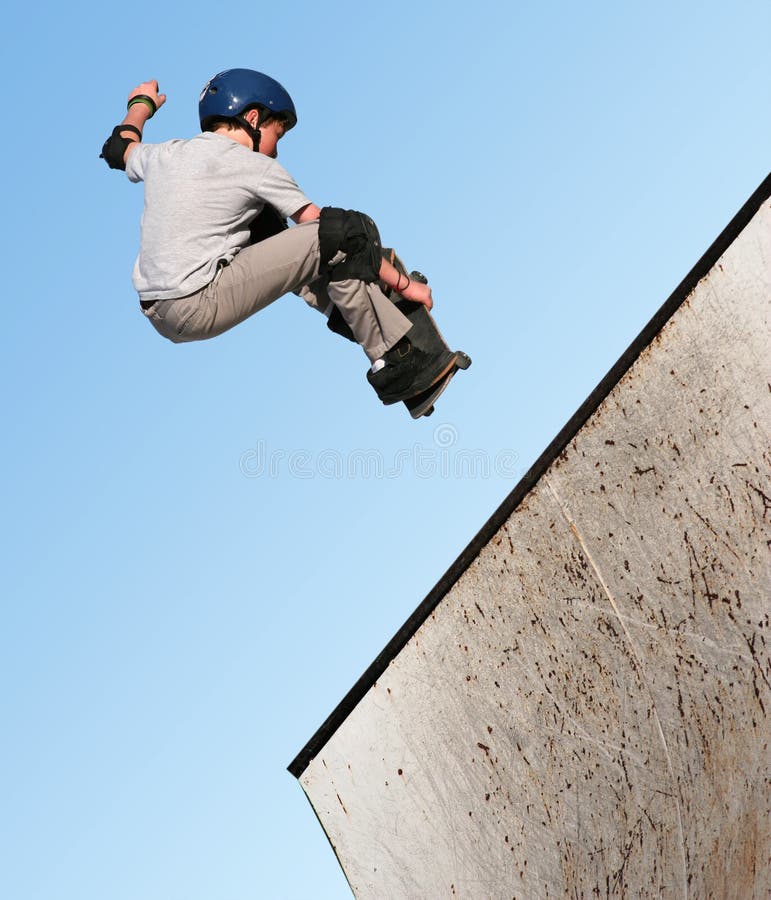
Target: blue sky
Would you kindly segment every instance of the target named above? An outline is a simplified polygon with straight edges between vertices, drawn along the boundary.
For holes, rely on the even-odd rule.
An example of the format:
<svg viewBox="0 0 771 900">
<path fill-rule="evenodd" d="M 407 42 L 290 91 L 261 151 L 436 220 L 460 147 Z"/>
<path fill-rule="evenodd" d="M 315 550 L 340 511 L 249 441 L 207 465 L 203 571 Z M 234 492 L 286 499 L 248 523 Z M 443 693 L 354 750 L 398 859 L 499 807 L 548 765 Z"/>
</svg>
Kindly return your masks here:
<svg viewBox="0 0 771 900">
<path fill-rule="evenodd" d="M 3 519 L 0 677 L 0 895 L 18 900 L 254 900 L 330 900 L 350 894 L 303 791 L 284 768 L 769 171 L 769 112 L 771 7 L 767 2 L 527 3 L 423 4 L 287 3 L 171 4 L 121 8 L 75 1 L 62 7 L 18 7 L 5 15 L 1 43 L 6 74 L 4 169 Z M 366 359 L 295 298 L 285 298 L 226 336 L 198 345 L 172 346 L 141 317 L 129 277 L 137 246 L 142 190 L 96 159 L 103 140 L 121 116 L 131 87 L 157 77 L 169 101 L 145 131 L 149 141 L 194 134 L 198 93 L 210 74 L 234 65 L 269 71 L 291 91 L 300 123 L 280 145 L 280 159 L 315 202 L 366 210 L 409 265 L 427 273 L 434 288 L 437 318 L 450 343 L 472 354 L 474 367 L 457 378 L 431 418 L 414 423 L 401 408 L 380 406 L 364 378 Z"/>
</svg>

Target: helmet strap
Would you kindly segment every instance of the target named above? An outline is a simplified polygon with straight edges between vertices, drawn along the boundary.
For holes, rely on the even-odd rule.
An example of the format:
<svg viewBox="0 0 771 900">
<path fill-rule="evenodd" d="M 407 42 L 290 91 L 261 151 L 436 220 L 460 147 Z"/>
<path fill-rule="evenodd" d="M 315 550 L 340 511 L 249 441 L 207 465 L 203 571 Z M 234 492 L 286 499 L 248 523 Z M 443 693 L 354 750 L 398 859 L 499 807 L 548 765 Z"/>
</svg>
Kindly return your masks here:
<svg viewBox="0 0 771 900">
<path fill-rule="evenodd" d="M 235 119 L 247 133 L 251 138 L 254 152 L 259 152 L 259 147 L 261 139 L 261 134 L 259 128 L 253 128 L 243 115 L 236 115 Z"/>
</svg>

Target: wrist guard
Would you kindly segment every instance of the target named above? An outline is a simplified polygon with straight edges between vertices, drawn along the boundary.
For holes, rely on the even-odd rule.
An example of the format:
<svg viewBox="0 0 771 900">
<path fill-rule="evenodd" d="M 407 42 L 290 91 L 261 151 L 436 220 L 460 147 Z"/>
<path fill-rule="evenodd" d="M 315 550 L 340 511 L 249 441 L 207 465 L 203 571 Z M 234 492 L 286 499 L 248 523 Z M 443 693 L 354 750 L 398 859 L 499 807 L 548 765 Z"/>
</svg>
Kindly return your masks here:
<svg viewBox="0 0 771 900">
<path fill-rule="evenodd" d="M 142 134 L 140 130 L 134 126 L 125 124 L 115 126 L 109 138 L 105 141 L 100 156 L 107 164 L 112 169 L 116 169 L 125 170 L 126 169 L 124 158 L 126 149 L 130 144 L 141 140 Z M 122 137 L 121 131 L 129 131 L 137 134 L 137 139 Z"/>
<path fill-rule="evenodd" d="M 137 94 L 130 98 L 127 103 L 127 110 L 137 103 L 141 103 L 150 109 L 150 118 L 152 118 L 157 111 L 157 105 L 151 96 L 143 94 Z"/>
</svg>

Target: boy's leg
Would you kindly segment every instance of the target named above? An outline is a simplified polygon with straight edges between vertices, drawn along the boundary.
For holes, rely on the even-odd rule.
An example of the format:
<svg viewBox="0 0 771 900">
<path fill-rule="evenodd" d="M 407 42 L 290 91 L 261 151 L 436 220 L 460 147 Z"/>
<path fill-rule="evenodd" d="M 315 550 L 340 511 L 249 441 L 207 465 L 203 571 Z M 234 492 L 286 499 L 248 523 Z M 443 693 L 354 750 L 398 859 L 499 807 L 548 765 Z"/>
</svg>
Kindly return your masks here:
<svg viewBox="0 0 771 900">
<path fill-rule="evenodd" d="M 331 315 L 334 305 L 327 291 L 327 282 L 325 278 L 320 276 L 308 284 L 303 286 L 296 291 L 297 296 L 304 300 L 307 305 L 322 314 L 327 318 Z"/>
<path fill-rule="evenodd" d="M 378 360 L 404 337 L 413 326 L 409 320 L 381 290 L 376 283 L 366 283 L 353 278 L 339 281 L 329 282 L 326 286 L 327 292 L 371 362 Z"/>
<path fill-rule="evenodd" d="M 172 300 L 157 302 L 144 313 L 160 334 L 175 343 L 198 341 L 214 337 L 235 326 L 286 293 L 297 289 L 316 278 L 319 269 L 318 230 L 313 222 L 287 230 L 276 236 L 245 248 L 227 265 L 223 265 L 209 284 L 195 294 Z"/>
<path fill-rule="evenodd" d="M 275 236 L 245 248 L 226 266 L 222 268 L 212 283 L 191 297 L 159 303 L 148 317 L 163 335 L 176 342 L 196 341 L 214 337 L 233 327 L 287 293 L 300 291 L 312 282 L 320 285 L 325 279 L 319 279 L 320 257 L 317 221 L 290 228 Z M 330 298 L 339 308 L 368 357 L 374 361 L 397 342 L 411 327 L 410 322 L 376 286 L 349 279 L 326 287 Z M 313 297 L 302 294 L 310 305 L 317 305 Z"/>
<path fill-rule="evenodd" d="M 199 312 L 186 324 L 184 340 L 199 340 L 216 336 L 232 328 L 284 295 L 297 290 L 317 277 L 319 269 L 318 229 L 314 222 L 288 229 L 277 235 L 242 249 L 201 294 Z"/>
<path fill-rule="evenodd" d="M 385 352 L 394 346 L 413 327 L 403 314 L 399 317 L 393 315 L 394 304 L 377 286 L 352 279 L 331 284 L 323 275 L 296 292 L 307 304 L 327 317 L 329 328 L 350 340 L 361 344 L 372 363 L 382 357 Z M 356 340 L 355 334 L 367 334 L 370 338 L 366 344 Z M 366 302 L 362 303 L 361 289 L 366 289 Z M 331 299 L 332 292 L 336 295 L 337 303 Z M 335 311 L 340 314 L 335 319 Z"/>
</svg>

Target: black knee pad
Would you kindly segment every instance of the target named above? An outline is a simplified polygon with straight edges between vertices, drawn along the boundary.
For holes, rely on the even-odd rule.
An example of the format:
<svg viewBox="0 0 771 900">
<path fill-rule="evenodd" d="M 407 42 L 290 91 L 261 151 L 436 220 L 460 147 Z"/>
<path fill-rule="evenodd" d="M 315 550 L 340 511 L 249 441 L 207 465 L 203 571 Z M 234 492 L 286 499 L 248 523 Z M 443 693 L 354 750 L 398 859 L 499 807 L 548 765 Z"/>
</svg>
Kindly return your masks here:
<svg viewBox="0 0 771 900">
<path fill-rule="evenodd" d="M 370 283 L 377 281 L 382 255 L 382 250 L 379 232 L 374 222 L 363 213 L 325 206 L 321 211 L 319 223 L 319 236 L 322 267 L 326 268 L 330 282 L 354 278 Z M 347 255 L 342 262 L 330 266 L 330 262 L 340 250 Z"/>
</svg>

